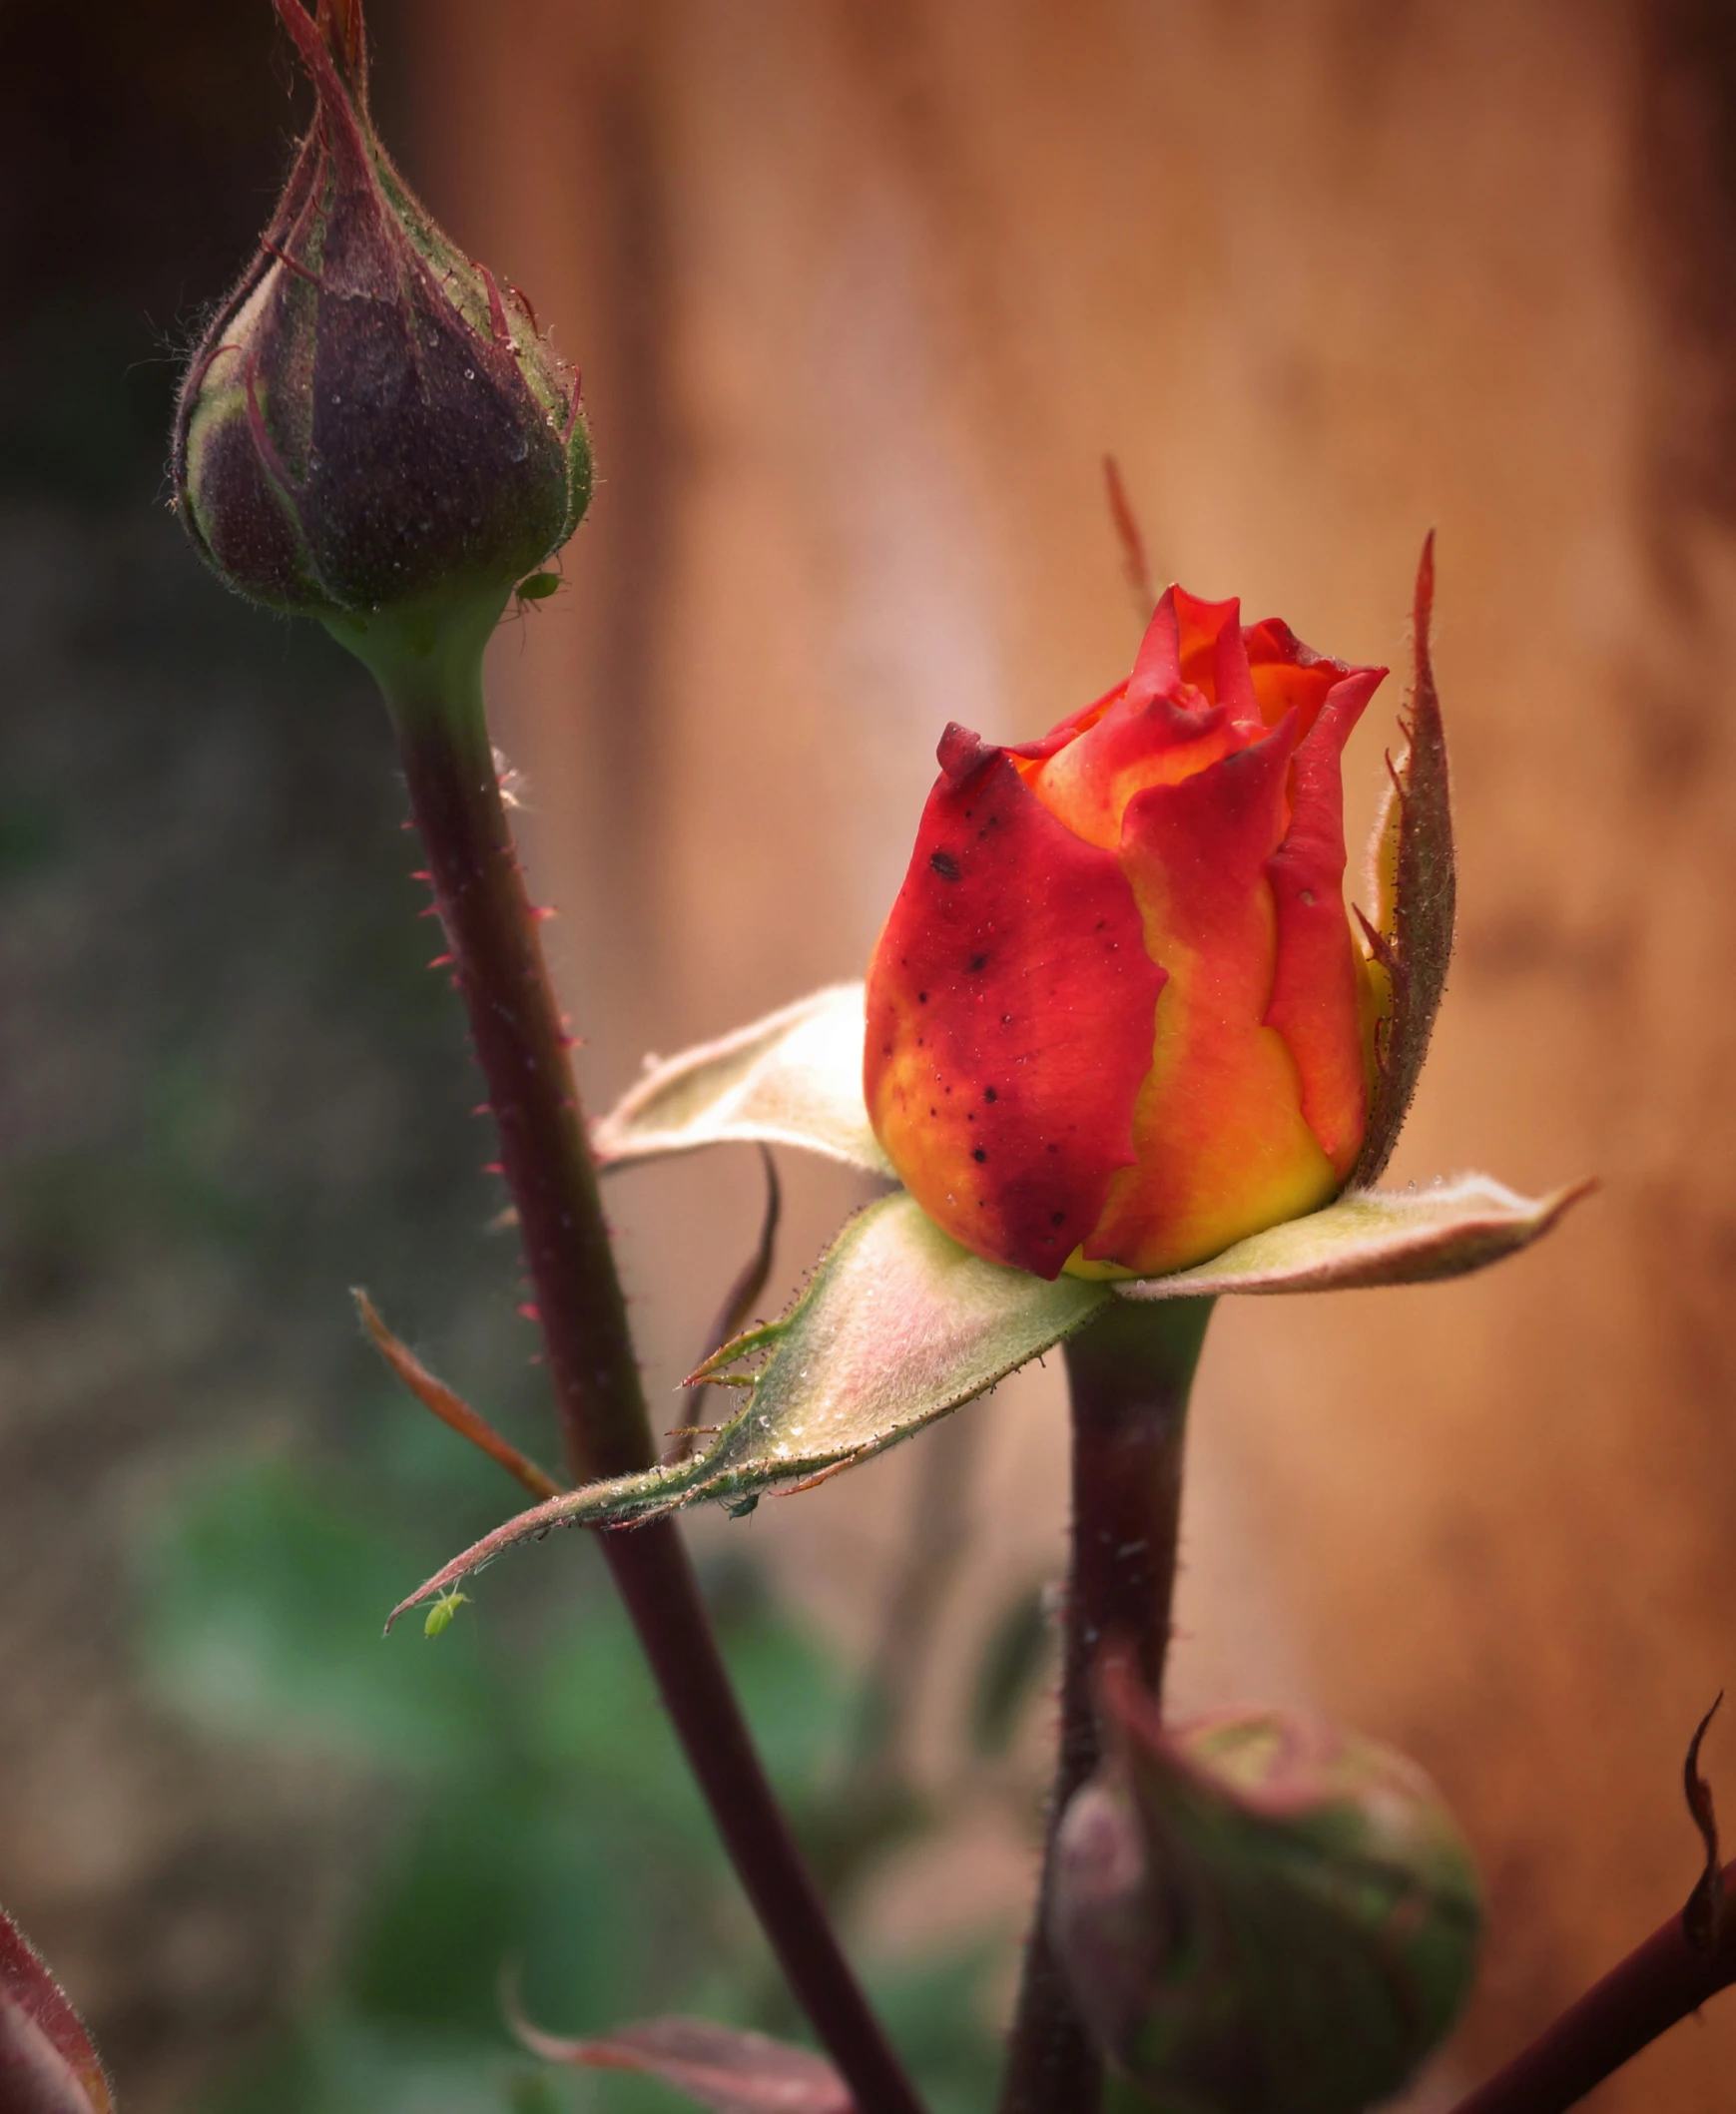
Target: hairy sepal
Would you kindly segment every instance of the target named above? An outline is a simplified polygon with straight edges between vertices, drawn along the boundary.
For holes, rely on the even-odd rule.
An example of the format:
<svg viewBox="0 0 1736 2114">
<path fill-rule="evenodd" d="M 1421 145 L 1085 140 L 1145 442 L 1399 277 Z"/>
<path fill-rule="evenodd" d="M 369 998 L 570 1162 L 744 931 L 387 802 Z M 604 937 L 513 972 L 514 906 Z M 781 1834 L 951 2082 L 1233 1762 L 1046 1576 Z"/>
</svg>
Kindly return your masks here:
<svg viewBox="0 0 1736 2114">
<path fill-rule="evenodd" d="M 112 2114 L 113 2096 L 105 2071 L 82 2021 L 42 1960 L 15 1924 L 0 1910 L 0 2107 L 7 2114 Z"/>
<path fill-rule="evenodd" d="M 736 1377 L 752 1385 L 748 1401 L 702 1454 L 674 1465 L 583 1487 L 524 1512 L 463 1552 L 392 1612 L 391 1620 L 474 1571 L 508 1548 L 557 1526 L 626 1527 L 703 1499 L 747 1511 L 764 1495 L 805 1486 L 866 1460 L 975 1397 L 1088 1322 L 1113 1297 L 1108 1286 L 1064 1277 L 1052 1283 L 972 1256 L 929 1221 L 907 1193 L 872 1203 L 848 1223 L 787 1315 L 728 1343 L 692 1376 L 695 1382 Z M 764 1359 L 751 1379 L 735 1370 L 756 1356 Z"/>
<path fill-rule="evenodd" d="M 665 1061 L 648 1060 L 645 1076 L 592 1128 L 593 1149 L 602 1168 L 630 1165 L 729 1142 L 797 1146 L 887 1179 L 894 1174 L 869 1125 L 863 1093 L 864 985 L 832 985 L 720 1039 Z"/>
<path fill-rule="evenodd" d="M 1435 580 L 1433 531 L 1425 542 L 1416 583 L 1413 626 L 1416 677 L 1404 729 L 1408 746 L 1393 775 L 1375 841 L 1377 924 L 1362 920 L 1374 977 L 1383 1002 L 1375 1028 L 1375 1084 L 1364 1143 L 1350 1177 L 1351 1188 L 1368 1188 L 1378 1179 L 1392 1155 L 1414 1096 L 1446 985 L 1453 942 L 1456 886 L 1448 769 L 1443 720 L 1433 669 L 1431 634 Z"/>
<path fill-rule="evenodd" d="M 1212 1260 L 1166 1277 L 1117 1283 L 1113 1289 L 1121 1297 L 1142 1300 L 1206 1297 L 1224 1294 L 1266 1295 L 1416 1284 L 1461 1277 L 1521 1251 L 1545 1235 L 1596 1184 L 1584 1181 L 1531 1200 L 1486 1176 L 1474 1174 L 1404 1191 L 1351 1190 L 1323 1210 L 1279 1225 L 1239 1242 Z"/>
</svg>

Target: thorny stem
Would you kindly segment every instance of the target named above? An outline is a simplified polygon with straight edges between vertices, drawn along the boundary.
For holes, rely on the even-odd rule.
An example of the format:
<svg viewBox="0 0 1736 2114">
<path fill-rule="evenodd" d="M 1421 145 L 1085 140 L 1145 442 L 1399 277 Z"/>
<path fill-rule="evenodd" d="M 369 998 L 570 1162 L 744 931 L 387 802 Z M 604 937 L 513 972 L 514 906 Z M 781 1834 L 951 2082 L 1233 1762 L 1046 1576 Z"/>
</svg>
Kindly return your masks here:
<svg viewBox="0 0 1736 2114">
<path fill-rule="evenodd" d="M 493 618 L 484 604 L 468 627 L 450 625 L 418 653 L 402 638 L 339 633 L 378 675 L 398 734 L 410 802 L 499 1131 L 501 1170 L 515 1204 L 560 1419 L 568 1474 L 574 1483 L 650 1468 L 657 1456 L 562 1026 L 502 800 L 482 703 L 479 658 Z M 790 1984 L 864 2114 L 921 2114 L 920 2103 L 852 1973 L 813 1879 L 766 1779 L 728 1678 L 682 1538 L 670 1520 L 600 1537 L 603 1552 L 715 1821 Z"/>
<path fill-rule="evenodd" d="M 1075 2013 L 1046 1931 L 1054 1834 L 1070 1801 L 1102 1759 L 1092 1684 L 1103 1642 L 1112 1635 L 1132 1649 L 1142 1680 L 1160 1698 L 1171 1628 L 1187 1403 L 1212 1301 L 1117 1301 L 1064 1347 L 1071 1403 L 1073 1509 L 1071 1558 L 1066 1597 L 1059 1749 L 1036 1919 L 1029 1935 L 999 2114 L 1093 2114 L 1103 2093 L 1101 2061 Z"/>
<path fill-rule="evenodd" d="M 1736 1915 L 1727 1914 L 1715 1942 L 1701 1950 L 1690 1942 L 1682 1913 L 1669 1919 L 1562 2014 L 1535 2041 L 1457 2105 L 1453 2114 L 1561 2114 L 1663 2033 L 1699 2009 L 1709 1998 L 1736 1982 Z M 1736 1862 L 1722 1867 L 1726 1893 L 1736 1893 Z"/>
</svg>

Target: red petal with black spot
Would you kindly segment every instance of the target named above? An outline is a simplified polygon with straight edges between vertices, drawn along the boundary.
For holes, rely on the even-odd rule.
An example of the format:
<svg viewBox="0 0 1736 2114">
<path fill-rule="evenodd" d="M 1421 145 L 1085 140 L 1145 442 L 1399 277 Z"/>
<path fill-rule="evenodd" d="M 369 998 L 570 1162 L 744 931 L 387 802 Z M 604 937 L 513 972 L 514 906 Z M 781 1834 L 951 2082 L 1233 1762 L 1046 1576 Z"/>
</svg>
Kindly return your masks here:
<svg viewBox="0 0 1736 2114">
<path fill-rule="evenodd" d="M 1095 1223 L 1115 1172 L 1133 1163 L 1132 1121 L 1138 1089 L 1151 1064 L 1154 1014 L 1166 973 L 1145 954 L 1138 905 L 1115 856 L 1072 835 L 1030 793 L 1005 754 L 951 728 L 940 752 L 947 766 L 925 808 L 908 874 L 878 944 L 870 974 L 864 1086 L 875 1130 L 917 1201 L 937 1224 L 978 1254 L 1052 1280 Z"/>
</svg>

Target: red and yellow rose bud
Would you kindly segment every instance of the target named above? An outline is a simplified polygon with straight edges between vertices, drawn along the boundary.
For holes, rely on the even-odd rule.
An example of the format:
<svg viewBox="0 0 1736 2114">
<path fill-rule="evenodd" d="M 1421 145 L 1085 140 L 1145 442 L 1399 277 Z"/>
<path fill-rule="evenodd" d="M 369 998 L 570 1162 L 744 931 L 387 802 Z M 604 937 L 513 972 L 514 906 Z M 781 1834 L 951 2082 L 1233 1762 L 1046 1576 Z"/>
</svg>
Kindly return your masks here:
<svg viewBox="0 0 1736 2114">
<path fill-rule="evenodd" d="M 1341 751 L 1386 670 L 1352 667 L 1311 652 L 1278 620 L 1242 627 L 1236 601 L 1210 604 L 1173 587 L 1158 606 L 1129 679 L 1031 745 L 1000 749 L 949 726 L 907 876 L 876 947 L 868 975 L 865 1086 L 874 1133 L 928 1216 L 975 1254 L 1040 1275 L 1159 1275 L 1205 1260 L 1241 1238 L 1330 1202 L 1354 1167 L 1367 1126 L 1372 1076 L 1369 964 L 1345 911 Z"/>
</svg>

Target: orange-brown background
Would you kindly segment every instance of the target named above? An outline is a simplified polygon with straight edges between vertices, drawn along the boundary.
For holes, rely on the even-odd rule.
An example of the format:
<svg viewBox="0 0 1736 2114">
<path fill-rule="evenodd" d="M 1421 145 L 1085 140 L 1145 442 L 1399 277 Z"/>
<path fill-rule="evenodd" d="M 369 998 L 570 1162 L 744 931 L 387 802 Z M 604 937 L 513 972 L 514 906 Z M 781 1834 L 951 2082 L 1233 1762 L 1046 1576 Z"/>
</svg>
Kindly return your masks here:
<svg viewBox="0 0 1736 2114">
<path fill-rule="evenodd" d="M 380 100 L 392 144 L 457 239 L 528 290 L 584 374 L 603 480 L 557 598 L 503 632 L 492 670 L 503 742 L 530 782 L 524 820 L 594 1107 L 665 1051 L 860 968 L 896 884 L 944 721 L 1028 737 L 1123 673 L 1139 630 L 1101 498 L 1100 455 L 1118 454 L 1160 573 L 1286 619 L 1321 650 L 1403 668 L 1410 579 L 1424 528 L 1441 531 L 1439 662 L 1456 768 L 1463 921 L 1447 1006 L 1396 1178 L 1480 1165 L 1532 1191 L 1592 1171 L 1605 1189 L 1534 1256 L 1455 1288 L 1226 1306 L 1212 1325 L 1194 1429 L 1176 1703 L 1311 1702 L 1418 1753 L 1465 1820 L 1490 1884 L 1491 1940 L 1479 1997 L 1431 2094 L 1476 2077 L 1686 1894 L 1696 1850 L 1678 1793 L 1686 1734 L 1736 1668 L 1736 759 L 1730 734 L 1736 562 L 1736 30 L 1709 0 L 403 0 L 381 7 Z M 150 388 L 263 220 L 289 125 L 263 0 L 179 0 L 161 10 L 20 0 L 1 15 L 0 801 L 72 786 L 91 827 L 80 873 L 7 898 L 0 926 L 0 1172 L 126 1131 L 134 1083 L 208 1002 L 223 1063 L 266 1104 L 201 1132 L 209 1081 L 152 1083 L 217 1174 L 308 1162 L 329 1201 L 256 1249 L 173 1251 L 160 1190 L 124 1191 L 92 1262 L 51 1211 L 0 1210 L 0 1878 L 154 2108 L 295 1992 L 341 1916 L 343 1848 L 377 1823 L 291 1757 L 212 1757 L 132 1697 L 123 1642 L 127 1540 L 178 1473 L 216 1439 L 302 1432 L 354 1373 L 340 1285 L 363 1273 L 460 1372 L 484 1366 L 419 1236 L 432 1168 L 478 1157 L 446 1133 L 461 1081 L 406 1086 L 341 1006 L 309 1028 L 303 905 L 323 911 L 390 820 L 384 734 L 354 685 L 353 733 L 297 745 L 266 709 L 256 619 L 208 604 L 149 489 L 103 483 L 102 378 L 125 369 L 154 463 L 165 410 Z M 851 1649 L 867 1650 L 925 1475 L 954 1563 L 916 1738 L 923 1769 L 947 1778 L 959 1692 L 990 1610 L 1060 1562 L 1064 1410 L 1051 1366 L 863 1473 L 701 1535 L 747 1538 Z M 758 1176 L 747 1154 L 620 1178 L 612 1194 L 657 1399 L 666 1402 L 754 1229 Z M 977 1814 L 882 1883 L 871 1910 L 880 1937 L 1019 1914 L 1033 1873 L 1030 1798 Z M 1736 1996 L 1606 2088 L 1605 2108 L 1717 2114 L 1736 2055 Z M 844 1176 L 792 1162 L 782 1283 L 792 1283 L 857 1195 Z M 1399 676 L 1350 755 L 1354 828 L 1367 826 Z M 323 693 L 342 679 L 286 639 L 272 682 Z M 451 1175 L 441 1208 L 469 1242 L 484 1206 Z M 1707 1748 L 1718 1787 L 1736 1782 L 1724 1731 Z M 410 916 L 394 866 L 377 902 Z"/>
<path fill-rule="evenodd" d="M 1200 1390 L 1177 1689 L 1183 1700 L 1306 1698 L 1412 1748 L 1432 1766 L 1473 1834 L 1491 1888 L 1488 1970 L 1452 2067 L 1473 2076 L 1681 1899 L 1694 1864 L 1677 1779 L 1687 1731 L 1736 1669 L 1736 1318 L 1731 1315 L 1736 759 L 1730 747 L 1736 114 L 1731 33 L 1713 6 L 1334 0 L 1147 0 L 1144 5 L 646 0 L 431 0 L 414 25 L 419 174 L 463 239 L 531 289 L 585 376 L 604 481 L 558 602 L 500 643 L 495 675 L 509 747 L 535 787 L 531 836 L 595 1099 L 620 1089 L 643 1048 L 671 1049 L 860 966 L 895 885 L 942 722 L 1026 738 L 1116 678 L 1138 635 L 1101 500 L 1099 456 L 1119 455 L 1161 574 L 1288 618 L 1312 644 L 1354 660 L 1403 662 L 1406 597 L 1423 528 L 1441 531 L 1440 667 L 1455 758 L 1463 906 L 1455 977 L 1397 1178 L 1479 1165 L 1531 1189 L 1595 1171 L 1605 1191 L 1536 1256 L 1456 1288 L 1232 1307 L 1216 1320 Z M 753 1168 L 721 1159 L 622 1184 L 617 1205 L 659 1380 L 672 1378 L 752 1221 Z M 972 1572 L 1055 1560 L 1062 1517 L 1060 1408 L 1051 1374 L 980 1405 Z M 755 1533 L 846 1624 L 910 1473 L 899 1460 L 761 1515 Z M 1679 2032 L 1605 2093 L 1609 2108 L 1721 2106 L 1736 2013 Z M 1024 1882 L 1017 1843 L 984 1837 L 930 1905 Z M 792 1270 L 848 1193 L 820 1177 L 802 1192 Z M 1365 816 L 1399 679 L 1350 760 Z"/>
</svg>

